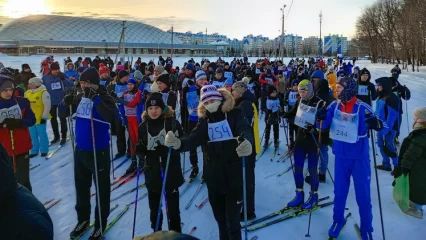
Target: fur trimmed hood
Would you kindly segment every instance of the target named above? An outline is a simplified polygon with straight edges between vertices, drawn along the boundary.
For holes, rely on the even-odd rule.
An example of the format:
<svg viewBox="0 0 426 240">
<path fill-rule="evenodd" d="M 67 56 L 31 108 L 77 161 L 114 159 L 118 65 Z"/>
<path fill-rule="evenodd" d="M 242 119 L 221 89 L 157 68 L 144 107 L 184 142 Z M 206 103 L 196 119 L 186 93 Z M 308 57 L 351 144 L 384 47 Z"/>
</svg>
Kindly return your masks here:
<svg viewBox="0 0 426 240">
<path fill-rule="evenodd" d="M 229 112 L 234 108 L 235 102 L 235 101 L 230 92 L 224 88 L 220 88 L 219 90 L 218 88 L 219 93 L 222 95 L 223 99 L 223 101 L 221 105 L 221 111 L 225 113 L 228 112 Z M 201 101 L 200 102 L 198 106 L 198 117 L 201 118 L 205 118 L 206 116 L 207 111 L 205 107 Z"/>
<path fill-rule="evenodd" d="M 162 114 L 163 119 L 165 119 L 170 118 L 174 116 L 174 111 L 171 106 L 166 106 L 168 107 L 168 111 Z M 146 109 L 142 114 L 142 121 L 144 121 L 148 120 L 148 115 Z"/>
</svg>

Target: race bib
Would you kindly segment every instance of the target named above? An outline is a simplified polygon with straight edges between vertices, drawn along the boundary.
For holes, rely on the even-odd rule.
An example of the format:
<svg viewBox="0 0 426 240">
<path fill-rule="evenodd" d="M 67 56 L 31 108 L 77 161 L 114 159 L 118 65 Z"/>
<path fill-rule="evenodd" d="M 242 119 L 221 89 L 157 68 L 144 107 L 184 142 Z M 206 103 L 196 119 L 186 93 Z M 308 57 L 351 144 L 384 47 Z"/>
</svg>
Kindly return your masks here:
<svg viewBox="0 0 426 240">
<path fill-rule="evenodd" d="M 267 80 L 269 84 L 272 84 L 273 83 L 273 79 L 271 78 L 265 78 L 266 82 Z"/>
<path fill-rule="evenodd" d="M 261 70 L 257 68 L 255 70 L 255 74 L 257 75 L 261 74 Z"/>
<path fill-rule="evenodd" d="M 254 96 L 255 92 L 254 89 L 254 85 L 252 82 L 251 84 L 247 84 L 248 89 Z"/>
<path fill-rule="evenodd" d="M 223 88 L 225 84 L 224 82 L 214 81 L 213 80 L 212 86 L 213 84 L 216 88 L 220 89 L 218 88 Z"/>
<path fill-rule="evenodd" d="M 338 110 L 337 105 L 335 110 L 334 115 L 330 129 L 330 137 L 334 140 L 340 141 L 348 143 L 356 143 L 358 140 L 358 113 L 354 114 L 349 114 L 342 112 Z"/>
<path fill-rule="evenodd" d="M 51 83 L 51 89 L 53 90 L 57 90 L 62 88 L 61 83 L 59 82 L 55 83 Z"/>
<path fill-rule="evenodd" d="M 147 146 L 147 150 L 156 150 L 154 149 L 158 146 L 158 142 L 160 145 L 164 145 L 164 144 L 166 133 L 165 129 L 163 128 L 157 136 L 151 136 L 148 131 L 148 127 L 147 125 L 148 139 Z"/>
<path fill-rule="evenodd" d="M 210 142 L 217 142 L 224 141 L 228 140 L 233 139 L 233 135 L 228 122 L 227 120 L 223 120 L 223 121 L 215 123 L 209 123 L 208 126 L 208 131 Z"/>
<path fill-rule="evenodd" d="M 77 108 L 76 115 L 76 117 L 81 118 L 90 119 L 91 117 L 91 111 L 93 107 L 93 102 L 91 99 L 83 97 L 80 103 Z"/>
<path fill-rule="evenodd" d="M 306 127 L 307 124 L 314 125 L 315 123 L 317 108 L 313 106 L 309 106 L 304 104 L 300 102 L 295 118 L 294 123 L 298 126 L 303 128 L 307 128 Z"/>
<path fill-rule="evenodd" d="M 9 108 L 4 108 L 0 109 L 0 123 L 4 121 L 4 119 L 9 118 L 18 119 L 22 119 L 22 112 L 18 104 L 14 105 Z"/>
<path fill-rule="evenodd" d="M 358 88 L 358 95 L 361 96 L 368 96 L 369 91 L 368 90 L 368 86 L 364 85 L 359 85 Z"/>
<path fill-rule="evenodd" d="M 136 116 L 137 112 L 137 108 L 135 107 L 130 107 L 124 106 L 125 112 L 125 116 Z M 132 102 L 135 99 L 136 95 L 134 94 L 125 94 L 123 98 L 124 98 L 124 100 L 128 102 Z"/>
<path fill-rule="evenodd" d="M 199 96 L 198 96 L 196 91 L 192 91 L 187 93 L 187 106 L 188 112 L 190 116 L 197 116 L 197 110 L 199 102 Z"/>
<path fill-rule="evenodd" d="M 234 80 L 233 79 L 233 73 L 231 72 L 224 72 L 224 76 L 228 79 Z"/>
<path fill-rule="evenodd" d="M 127 89 L 127 85 L 120 85 L 116 84 L 115 89 L 114 89 L 117 96 L 120 97 L 123 95 L 124 91 L 128 90 Z"/>
<path fill-rule="evenodd" d="M 268 110 L 270 110 L 275 113 L 276 112 L 279 110 L 280 103 L 278 99 L 273 100 L 267 99 L 266 105 Z"/>
<path fill-rule="evenodd" d="M 149 92 L 153 91 L 151 89 L 152 83 L 145 83 L 144 91 L 145 90 Z"/>
<path fill-rule="evenodd" d="M 288 101 L 290 106 L 294 106 L 296 102 L 298 94 L 298 92 L 289 92 Z"/>
<path fill-rule="evenodd" d="M 105 80 L 100 80 L 100 85 L 105 86 L 106 82 Z"/>
</svg>

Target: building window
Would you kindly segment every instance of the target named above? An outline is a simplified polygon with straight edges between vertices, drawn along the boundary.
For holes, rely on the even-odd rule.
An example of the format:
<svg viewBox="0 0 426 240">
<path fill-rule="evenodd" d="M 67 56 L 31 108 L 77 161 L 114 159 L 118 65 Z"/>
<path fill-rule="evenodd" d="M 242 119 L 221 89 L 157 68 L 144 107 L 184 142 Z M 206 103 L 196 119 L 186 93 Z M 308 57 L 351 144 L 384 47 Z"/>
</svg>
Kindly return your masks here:
<svg viewBox="0 0 426 240">
<path fill-rule="evenodd" d="M 81 54 L 82 52 L 83 54 L 83 48 L 75 48 L 75 53 Z"/>
<path fill-rule="evenodd" d="M 144 50 L 143 48 L 143 53 L 145 54 L 149 54 L 147 53 L 149 52 L 147 48 L 145 48 Z"/>
</svg>

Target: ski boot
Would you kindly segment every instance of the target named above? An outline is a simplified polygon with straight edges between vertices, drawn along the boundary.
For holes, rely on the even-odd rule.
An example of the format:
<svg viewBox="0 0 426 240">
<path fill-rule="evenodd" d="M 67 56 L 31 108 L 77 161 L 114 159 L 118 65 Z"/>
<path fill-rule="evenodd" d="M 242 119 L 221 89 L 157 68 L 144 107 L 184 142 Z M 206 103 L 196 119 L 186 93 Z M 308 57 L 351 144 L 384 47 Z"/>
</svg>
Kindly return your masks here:
<svg viewBox="0 0 426 240">
<path fill-rule="evenodd" d="M 420 219 L 423 219 L 423 210 L 418 208 L 415 206 L 410 202 L 408 210 L 405 213 L 407 214 Z"/>
<path fill-rule="evenodd" d="M 248 212 L 247 215 L 247 220 L 252 220 L 256 219 L 257 216 L 256 215 L 254 212 Z M 240 214 L 240 221 L 245 221 L 244 216 L 244 212 L 243 210 Z"/>
<path fill-rule="evenodd" d="M 265 142 L 263 148 L 265 150 L 268 148 L 269 144 L 269 140 L 265 140 Z"/>
<path fill-rule="evenodd" d="M 49 154 L 47 153 L 41 153 L 40 157 L 41 155 L 41 157 L 45 157 Z"/>
<path fill-rule="evenodd" d="M 274 147 L 276 150 L 279 146 L 279 140 L 274 140 Z"/>
<path fill-rule="evenodd" d="M 371 232 L 361 232 L 361 236 L 362 240 L 373 240 L 373 237 Z"/>
<path fill-rule="evenodd" d="M 33 158 L 39 155 L 37 154 L 31 154 L 30 153 L 29 158 Z"/>
<path fill-rule="evenodd" d="M 54 139 L 49 143 L 52 145 L 58 142 L 59 142 L 60 139 L 59 136 L 55 136 Z"/>
<path fill-rule="evenodd" d="M 302 208 L 305 209 L 311 209 L 317 206 L 318 204 L 318 194 L 317 192 L 311 193 L 313 192 L 310 192 L 310 196 L 307 201 L 303 204 L 302 203 Z"/>
<path fill-rule="evenodd" d="M 346 220 L 343 220 L 345 221 L 339 223 L 334 221 L 331 227 L 328 232 L 329 237 L 333 238 L 337 238 L 339 235 L 342 229 L 346 223 Z"/>
<path fill-rule="evenodd" d="M 384 165 L 377 165 L 376 168 L 377 169 L 391 172 L 392 170 L 392 168 Z"/>
<path fill-rule="evenodd" d="M 191 173 L 189 178 L 190 180 L 191 181 L 195 179 L 199 173 L 199 169 L 198 166 L 193 166 Z"/>
<path fill-rule="evenodd" d="M 89 227 L 89 221 L 81 221 L 80 223 L 79 221 L 73 230 L 70 234 L 70 238 L 73 239 L 77 238 L 86 231 Z"/>
<path fill-rule="evenodd" d="M 89 240 L 99 240 L 103 239 L 101 231 L 101 229 L 97 227 L 95 227 L 95 228 L 88 239 Z"/>
<path fill-rule="evenodd" d="M 135 173 L 137 169 L 137 160 L 132 160 L 131 164 L 127 169 L 125 175 L 129 175 Z"/>
<path fill-rule="evenodd" d="M 319 172 L 318 176 L 319 178 L 319 182 L 321 183 L 325 183 L 326 181 L 326 174 L 323 174 Z"/>
<path fill-rule="evenodd" d="M 119 152 L 116 154 L 115 155 L 114 159 L 117 159 L 122 157 L 125 156 L 125 153 L 121 152 Z"/>
<path fill-rule="evenodd" d="M 66 141 L 67 141 L 66 136 L 65 138 L 61 138 L 60 143 L 60 145 L 65 145 Z"/>
<path fill-rule="evenodd" d="M 304 201 L 304 192 L 301 190 L 296 190 L 296 195 L 293 200 L 288 203 L 287 206 L 288 207 L 298 207 L 302 205 Z"/>
</svg>

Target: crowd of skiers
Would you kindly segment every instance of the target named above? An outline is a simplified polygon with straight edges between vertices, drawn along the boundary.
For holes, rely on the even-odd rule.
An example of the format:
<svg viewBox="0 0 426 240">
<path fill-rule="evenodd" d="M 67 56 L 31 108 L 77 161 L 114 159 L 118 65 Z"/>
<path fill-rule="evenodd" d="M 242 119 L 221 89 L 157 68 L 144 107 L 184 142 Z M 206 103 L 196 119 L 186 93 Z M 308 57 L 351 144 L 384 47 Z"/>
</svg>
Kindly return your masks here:
<svg viewBox="0 0 426 240">
<path fill-rule="evenodd" d="M 92 178 L 96 178 L 97 199 L 94 230 L 89 239 L 100 239 L 106 227 L 110 209 L 110 161 L 125 156 L 133 161 L 126 171 L 126 175 L 144 173 L 150 211 L 151 228 L 155 231 L 161 230 L 163 215 L 158 215 L 163 183 L 168 206 L 167 221 L 170 230 L 182 232 L 179 205 L 179 188 L 185 181 L 181 166 L 182 152 L 188 152 L 192 170 L 188 181 L 194 180 L 201 172 L 201 181 L 206 182 L 209 199 L 219 230 L 220 239 L 241 239 L 240 221 L 244 219 L 244 210 L 249 220 L 255 219 L 255 172 L 256 154 L 262 154 L 269 146 L 272 127 L 274 148 L 278 151 L 280 123 L 289 137 L 287 157 L 294 158 L 295 197 L 286 206 L 312 209 L 318 205 L 319 183 L 325 182 L 328 169 L 328 147 L 335 156 L 334 179 L 335 194 L 333 222 L 328 236 L 337 237 L 345 223 L 344 211 L 352 175 L 361 219 L 361 235 L 363 239 L 372 239 L 372 209 L 370 193 L 370 167 L 369 138 L 376 136 L 383 162 L 375 168 L 391 172 L 395 176 L 414 174 L 416 181 L 425 180 L 421 170 L 426 168 L 425 134 L 426 108 L 415 110 L 413 132 L 403 142 L 399 156 L 397 147 L 403 111 L 402 99 L 410 100 L 410 90 L 398 82 L 399 71 L 392 69 L 392 77 L 383 77 L 371 82 L 371 75 L 369 71 L 338 60 L 337 68 L 332 61 L 309 59 L 308 64 L 302 59 L 291 60 L 286 66 L 282 61 L 258 60 L 250 65 L 248 58 L 236 59 L 229 63 L 219 58 L 215 63 L 203 58 L 200 64 L 191 59 L 180 69 L 173 66 L 172 59 L 159 57 L 158 63 L 137 61 L 119 61 L 113 71 L 114 63 L 110 58 L 102 59 L 79 58 L 74 64 L 70 58 L 64 60 L 64 72 L 60 72 L 60 65 L 50 55 L 42 63 L 42 78 L 35 77 L 27 63 L 23 64 L 21 74 L 10 68 L 2 68 L 0 74 L 0 139 L 12 161 L 17 181 L 31 191 L 29 176 L 29 158 L 48 155 L 50 145 L 58 143 L 63 146 L 70 138 L 75 144 L 74 150 L 77 224 L 71 233 L 72 238 L 79 237 L 90 225 L 90 189 Z M 411 214 L 420 216 L 421 205 L 426 205 L 426 195 L 420 184 L 412 184 Z M 264 117 L 266 125 L 264 134 L 259 138 L 258 120 Z M 116 136 L 117 155 L 111 156 L 111 134 Z M 49 143 L 46 127 L 50 118 L 54 139 Z M 304 158 L 308 159 L 309 176 L 303 179 Z M 303 186 L 304 181 L 312 186 L 306 201 Z M 197 149 L 201 145 L 203 169 L 200 170 Z M 75 130 L 68 129 L 69 121 L 75 115 Z M 246 207 L 243 211 L 243 186 L 247 192 Z M 246 172 L 246 185 L 243 184 L 243 168 Z M 163 178 L 164 168 L 168 170 L 167 179 Z M 60 135 L 57 117 L 60 121 Z M 263 150 L 260 143 L 264 139 Z"/>
</svg>

